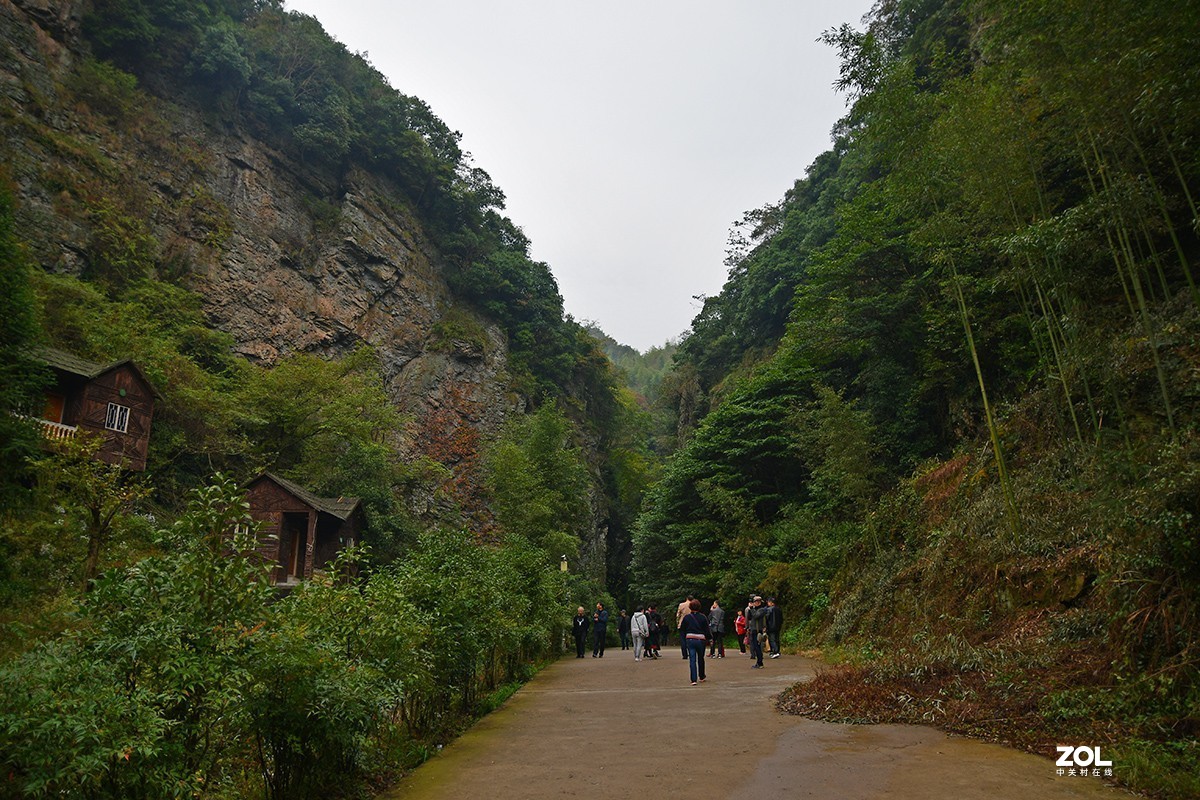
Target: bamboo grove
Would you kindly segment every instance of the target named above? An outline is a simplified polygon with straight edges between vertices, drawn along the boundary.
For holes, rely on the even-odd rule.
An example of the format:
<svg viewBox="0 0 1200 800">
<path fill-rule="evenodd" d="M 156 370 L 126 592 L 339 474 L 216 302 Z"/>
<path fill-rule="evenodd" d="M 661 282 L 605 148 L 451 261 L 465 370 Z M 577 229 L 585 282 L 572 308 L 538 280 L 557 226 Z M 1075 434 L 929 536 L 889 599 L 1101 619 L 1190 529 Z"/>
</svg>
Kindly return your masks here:
<svg viewBox="0 0 1200 800">
<path fill-rule="evenodd" d="M 1164 2 L 886 0 L 877 4 L 861 30 L 846 25 L 823 36 L 840 53 L 848 113 L 834 130 L 834 141 L 779 203 L 749 212 L 735 228 L 723 292 L 706 300 L 662 389 L 681 443 L 646 502 L 634 539 L 633 582 L 651 595 L 693 588 L 736 602 L 753 590 L 773 591 L 801 624 L 793 635 L 807 642 L 975 669 L 1004 656 L 1019 666 L 1086 660 L 1111 707 L 1077 712 L 1105 719 L 1121 701 L 1130 718 L 1155 720 L 1124 737 L 1173 740 L 1195 701 L 1200 621 L 1198 303 L 1197 286 L 1200 103 L 1199 8 Z"/>
</svg>

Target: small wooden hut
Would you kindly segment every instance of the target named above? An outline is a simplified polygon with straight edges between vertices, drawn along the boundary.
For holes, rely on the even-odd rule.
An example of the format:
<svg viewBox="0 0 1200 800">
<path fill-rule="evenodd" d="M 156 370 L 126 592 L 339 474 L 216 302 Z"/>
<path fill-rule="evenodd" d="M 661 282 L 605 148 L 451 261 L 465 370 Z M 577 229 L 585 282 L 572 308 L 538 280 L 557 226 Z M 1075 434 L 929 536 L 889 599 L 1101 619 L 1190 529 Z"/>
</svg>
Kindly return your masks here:
<svg viewBox="0 0 1200 800">
<path fill-rule="evenodd" d="M 52 440 L 74 437 L 78 431 L 87 431 L 102 437 L 103 443 L 96 457 L 105 462 L 138 471 L 145 470 L 156 392 L 133 361 L 129 359 L 103 364 L 92 362 L 62 351 L 49 348 L 39 348 L 34 355 L 50 367 L 54 377 L 54 383 L 47 388 L 39 421 L 46 437 Z"/>
<path fill-rule="evenodd" d="M 260 523 L 258 551 L 267 562 L 276 564 L 271 578 L 276 585 L 294 585 L 313 576 L 315 571 L 320 571 L 344 549 L 360 541 L 366 522 L 359 498 L 324 498 L 314 495 L 299 485 L 265 471 L 246 486 L 251 516 Z"/>
</svg>

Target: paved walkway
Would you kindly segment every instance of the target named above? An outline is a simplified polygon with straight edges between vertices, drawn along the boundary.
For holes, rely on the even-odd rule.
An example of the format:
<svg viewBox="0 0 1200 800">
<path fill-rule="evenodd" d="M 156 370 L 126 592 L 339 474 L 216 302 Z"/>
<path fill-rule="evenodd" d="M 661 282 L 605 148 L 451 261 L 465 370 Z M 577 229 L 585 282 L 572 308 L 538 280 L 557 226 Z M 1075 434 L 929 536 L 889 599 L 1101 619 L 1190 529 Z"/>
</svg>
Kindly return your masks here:
<svg viewBox="0 0 1200 800">
<path fill-rule="evenodd" d="M 634 663 L 630 651 L 609 650 L 603 659 L 567 657 L 546 669 L 498 709 L 405 779 L 385 800 L 424 800 L 451 797 L 482 797 L 488 800 L 532 800 L 579 797 L 595 800 L 638 798 L 828 798 L 835 800 L 906 798 L 925 800 L 1055 800 L 1132 797 L 1091 778 L 1057 777 L 1054 761 L 995 745 L 945 735 L 931 728 L 893 725 L 855 726 L 817 722 L 775 712 L 771 698 L 794 682 L 810 678 L 819 664 L 794 655 L 767 661 L 764 670 L 750 670 L 748 658 L 733 651 L 724 659 L 707 659 L 708 682 L 690 687 L 687 666 L 676 647 L 664 649 L 661 661 Z"/>
</svg>

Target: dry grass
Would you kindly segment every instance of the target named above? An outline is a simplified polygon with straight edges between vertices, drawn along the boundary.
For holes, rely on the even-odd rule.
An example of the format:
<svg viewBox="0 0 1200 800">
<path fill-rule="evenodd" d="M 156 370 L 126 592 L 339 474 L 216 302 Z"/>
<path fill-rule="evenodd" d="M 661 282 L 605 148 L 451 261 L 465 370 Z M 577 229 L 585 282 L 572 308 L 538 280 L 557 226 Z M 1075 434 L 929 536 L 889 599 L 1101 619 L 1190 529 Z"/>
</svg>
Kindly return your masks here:
<svg viewBox="0 0 1200 800">
<path fill-rule="evenodd" d="M 1017 664 L 968 670 L 942 663 L 914 667 L 907 657 L 892 657 L 867 665 L 841 665 L 822 670 L 812 682 L 799 684 L 781 694 L 776 701 L 780 711 L 829 722 L 860 724 L 888 723 L 930 725 L 944 731 L 1009 746 L 1053 758 L 1058 744 L 1100 745 L 1122 768 L 1113 780 L 1147 796 L 1176 800 L 1200 796 L 1200 774 L 1196 770 L 1200 748 L 1200 714 L 1178 716 L 1139 695 L 1137 687 L 1120 687 L 1106 653 L 1064 646 L 1054 653 Z"/>
<path fill-rule="evenodd" d="M 1055 753 L 1054 746 L 1065 741 L 1110 742 L 1112 732 L 1103 724 L 1064 723 L 1043 714 L 1044 700 L 1053 693 L 1071 688 L 1104 685 L 1108 664 L 1096 655 L 1078 653 L 1048 667 L 1028 668 L 1012 674 L 980 670 L 964 671 L 937 665 L 905 673 L 879 666 L 836 666 L 823 671 L 811 682 L 800 684 L 778 696 L 777 705 L 782 711 L 824 721 L 861 724 L 897 723 L 930 725 L 948 732 L 995 742 L 1048 756 Z"/>
</svg>

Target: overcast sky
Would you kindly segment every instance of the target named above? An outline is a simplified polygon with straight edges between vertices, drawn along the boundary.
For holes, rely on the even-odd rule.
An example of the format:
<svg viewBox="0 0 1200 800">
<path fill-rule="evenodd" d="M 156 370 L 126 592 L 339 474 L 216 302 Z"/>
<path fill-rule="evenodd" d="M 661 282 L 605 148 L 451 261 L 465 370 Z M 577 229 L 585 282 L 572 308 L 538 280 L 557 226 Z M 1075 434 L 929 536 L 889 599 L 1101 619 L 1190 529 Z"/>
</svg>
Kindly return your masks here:
<svg viewBox="0 0 1200 800">
<path fill-rule="evenodd" d="M 700 304 L 692 296 L 718 294 L 728 272 L 723 262 L 729 228 L 745 211 L 778 201 L 819 153 L 829 148 L 831 127 L 845 112 L 845 100 L 831 88 L 839 67 L 834 50 L 815 41 L 823 30 L 848 22 L 858 27 L 872 0 L 611 0 L 586 4 L 578 0 L 287 0 L 287 8 L 317 17 L 332 36 L 369 59 L 400 92 L 422 98 L 449 127 L 462 133 L 462 146 L 507 195 L 507 214 L 531 238 L 533 258 L 550 264 L 569 312 L 579 321 L 594 320 L 615 339 L 644 351 L 686 331 Z"/>
</svg>

